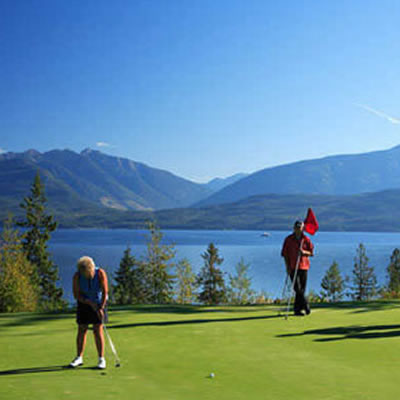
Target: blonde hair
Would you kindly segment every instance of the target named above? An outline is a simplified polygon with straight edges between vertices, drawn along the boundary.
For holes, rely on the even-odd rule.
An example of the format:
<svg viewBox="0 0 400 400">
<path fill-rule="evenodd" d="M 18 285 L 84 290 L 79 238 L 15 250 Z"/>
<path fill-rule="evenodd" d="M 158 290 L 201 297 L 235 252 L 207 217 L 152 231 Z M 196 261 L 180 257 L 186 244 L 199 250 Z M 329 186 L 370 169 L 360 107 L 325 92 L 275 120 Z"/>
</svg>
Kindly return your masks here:
<svg viewBox="0 0 400 400">
<path fill-rule="evenodd" d="M 95 265 L 94 261 L 91 257 L 87 256 L 84 256 L 80 258 L 77 263 L 77 267 L 79 271 L 80 272 L 84 274 L 94 270 L 95 269 Z"/>
</svg>

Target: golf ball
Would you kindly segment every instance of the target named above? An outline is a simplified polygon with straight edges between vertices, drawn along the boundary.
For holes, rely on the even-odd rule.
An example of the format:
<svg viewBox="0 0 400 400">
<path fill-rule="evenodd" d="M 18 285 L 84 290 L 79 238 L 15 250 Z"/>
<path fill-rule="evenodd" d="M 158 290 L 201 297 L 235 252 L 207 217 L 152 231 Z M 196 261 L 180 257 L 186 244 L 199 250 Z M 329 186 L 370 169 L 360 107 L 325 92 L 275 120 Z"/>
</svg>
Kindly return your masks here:
<svg viewBox="0 0 400 400">
<path fill-rule="evenodd" d="M 215 375 L 212 371 L 210 374 L 210 378 L 214 378 L 215 376 Z"/>
</svg>

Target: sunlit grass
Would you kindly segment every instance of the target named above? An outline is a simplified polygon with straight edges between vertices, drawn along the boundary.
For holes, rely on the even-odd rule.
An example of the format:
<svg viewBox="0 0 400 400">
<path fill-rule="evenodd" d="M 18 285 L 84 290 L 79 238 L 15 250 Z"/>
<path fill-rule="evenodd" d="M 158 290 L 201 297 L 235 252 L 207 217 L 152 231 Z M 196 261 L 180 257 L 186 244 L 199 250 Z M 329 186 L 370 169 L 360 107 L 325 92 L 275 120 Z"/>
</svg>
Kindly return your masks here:
<svg viewBox="0 0 400 400">
<path fill-rule="evenodd" d="M 122 361 L 122 368 L 115 368 L 112 353 L 107 349 L 108 369 L 104 372 L 96 370 L 97 357 L 92 336 L 88 337 L 85 365 L 75 370 L 62 368 L 75 356 L 75 322 L 73 313 L 57 314 L 14 314 L 0 315 L 0 399 L 72 399 L 83 397 L 110 399 L 363 399 L 397 398 L 398 390 L 397 378 L 400 349 L 400 304 L 396 302 L 377 302 L 366 304 L 347 303 L 314 308 L 310 317 L 279 317 L 276 306 L 237 307 L 147 306 L 120 308 L 111 311 L 108 329 Z"/>
</svg>

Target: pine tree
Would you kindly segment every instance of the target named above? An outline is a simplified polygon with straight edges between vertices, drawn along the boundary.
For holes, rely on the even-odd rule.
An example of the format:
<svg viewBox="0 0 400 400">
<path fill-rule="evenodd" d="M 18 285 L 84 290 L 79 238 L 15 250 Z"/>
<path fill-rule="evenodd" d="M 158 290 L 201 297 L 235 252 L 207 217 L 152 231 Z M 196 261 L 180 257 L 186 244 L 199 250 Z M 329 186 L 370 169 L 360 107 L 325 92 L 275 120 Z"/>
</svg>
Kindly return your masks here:
<svg viewBox="0 0 400 400">
<path fill-rule="evenodd" d="M 376 295 L 377 287 L 377 280 L 376 276 L 374 272 L 374 268 L 368 265 L 369 260 L 366 255 L 366 251 L 364 246 L 361 242 L 358 248 L 356 257 L 354 258 L 353 279 L 354 286 L 352 288 L 352 295 L 353 299 L 361 301 L 369 300 L 372 297 Z"/>
<path fill-rule="evenodd" d="M 174 245 L 163 245 L 162 242 L 163 235 L 155 223 L 150 222 L 147 224 L 150 235 L 147 244 L 147 251 L 143 261 L 143 272 L 145 283 L 146 302 L 153 304 L 161 304 L 170 303 L 173 298 L 173 287 L 175 278 L 170 271 L 174 266 L 173 259 L 175 255 Z"/>
<path fill-rule="evenodd" d="M 343 298 L 344 294 L 345 285 L 345 281 L 342 277 L 337 263 L 338 262 L 334 261 L 325 274 L 321 282 L 321 286 L 323 290 L 321 292 L 323 298 L 334 302 L 339 301 Z"/>
<path fill-rule="evenodd" d="M 393 251 L 390 259 L 390 263 L 387 268 L 388 280 L 389 278 L 388 286 L 387 288 L 390 293 L 390 297 L 400 297 L 400 251 L 397 247 Z"/>
<path fill-rule="evenodd" d="M 251 288 L 251 278 L 247 276 L 250 265 L 245 263 L 243 257 L 235 267 L 236 276 L 229 275 L 228 301 L 233 304 L 237 304 L 241 305 L 250 303 L 255 293 Z"/>
<path fill-rule="evenodd" d="M 44 186 L 41 181 L 39 171 L 35 177 L 31 190 L 30 196 L 26 197 L 20 206 L 25 210 L 25 220 L 18 223 L 19 227 L 27 228 L 23 242 L 23 246 L 29 261 L 34 265 L 35 269 L 32 278 L 34 283 L 40 287 L 40 294 L 39 303 L 41 308 L 45 310 L 51 310 L 63 308 L 66 303 L 62 300 L 63 293 L 62 288 L 58 287 L 59 275 L 58 267 L 54 264 L 50 257 L 47 244 L 51 236 L 50 234 L 57 228 L 57 222 L 53 221 L 53 216 L 46 214 L 46 199 L 44 190 Z"/>
<path fill-rule="evenodd" d="M 199 300 L 204 303 L 210 305 L 215 304 L 219 304 L 226 301 L 226 288 L 223 273 L 217 266 L 222 264 L 223 260 L 218 254 L 218 250 L 213 243 L 210 243 L 206 251 L 202 256 L 204 263 L 197 277 L 197 283 L 202 289 L 199 295 Z"/>
<path fill-rule="evenodd" d="M 22 236 L 18 230 L 12 228 L 13 222 L 10 216 L 5 223 L 0 238 L 0 312 L 9 312 L 32 311 L 36 310 L 38 303 L 38 288 L 33 283 L 31 278 L 34 269 L 33 265 L 29 262 L 23 249 L 22 240 Z"/>
<path fill-rule="evenodd" d="M 177 303 L 180 304 L 192 304 L 195 298 L 196 277 L 192 270 L 191 264 L 188 259 L 184 258 L 177 263 L 175 271 L 176 275 L 176 281 L 175 288 Z"/>
<path fill-rule="evenodd" d="M 114 303 L 119 305 L 134 304 L 140 302 L 141 293 L 143 292 L 143 284 L 141 275 L 141 264 L 131 253 L 131 248 L 127 247 L 121 260 L 119 268 L 116 272 L 114 279 L 116 283 L 113 287 L 113 299 Z"/>
</svg>

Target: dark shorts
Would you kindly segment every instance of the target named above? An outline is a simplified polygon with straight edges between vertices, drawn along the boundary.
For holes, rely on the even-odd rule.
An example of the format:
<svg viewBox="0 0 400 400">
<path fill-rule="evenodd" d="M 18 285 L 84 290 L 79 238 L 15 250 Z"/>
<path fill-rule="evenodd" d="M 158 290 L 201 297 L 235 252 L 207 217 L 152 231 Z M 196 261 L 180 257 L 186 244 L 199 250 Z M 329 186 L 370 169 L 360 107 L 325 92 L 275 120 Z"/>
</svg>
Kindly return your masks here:
<svg viewBox="0 0 400 400">
<path fill-rule="evenodd" d="M 97 312 L 95 312 L 91 306 L 78 302 L 77 305 L 77 316 L 76 320 L 79 325 L 99 324 L 103 323 L 100 318 Z M 107 310 L 105 308 L 104 311 L 104 322 L 108 322 Z"/>
</svg>

